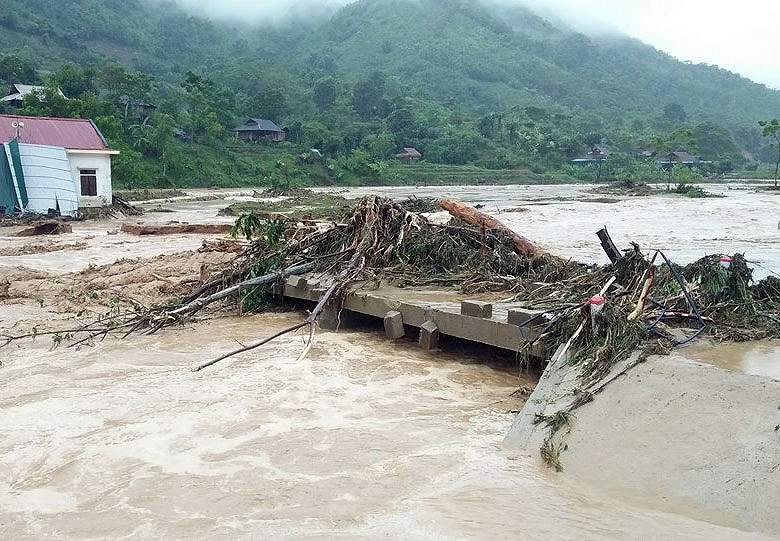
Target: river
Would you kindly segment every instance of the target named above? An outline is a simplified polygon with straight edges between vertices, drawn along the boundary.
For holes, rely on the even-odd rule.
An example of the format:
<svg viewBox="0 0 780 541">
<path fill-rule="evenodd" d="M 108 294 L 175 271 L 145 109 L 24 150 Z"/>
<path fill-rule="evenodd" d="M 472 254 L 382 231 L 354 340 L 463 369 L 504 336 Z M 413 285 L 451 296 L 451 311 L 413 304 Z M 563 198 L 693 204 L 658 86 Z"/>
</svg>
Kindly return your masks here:
<svg viewBox="0 0 780 541">
<path fill-rule="evenodd" d="M 89 348 L 51 350 L 49 340 L 18 342 L 0 350 L 0 535 L 4 539 L 225 539 L 396 539 L 504 539 L 508 537 L 558 539 L 755 539 L 761 536 L 695 519 L 684 508 L 673 514 L 652 510 L 662 494 L 644 494 L 630 504 L 543 468 L 531 457 L 505 449 L 500 444 L 523 400 L 510 395 L 533 381 L 500 359 L 484 354 L 424 353 L 406 344 L 389 343 L 375 330 L 318 334 L 314 348 L 303 362 L 296 362 L 304 338 L 295 334 L 196 374 L 191 366 L 299 320 L 296 314 L 267 314 L 211 320 L 148 337 L 102 341 Z M 556 186 L 378 190 L 395 196 L 445 194 L 483 204 L 517 230 L 561 255 L 603 261 L 594 231 L 606 223 L 621 246 L 633 239 L 648 248 L 663 248 L 679 260 L 698 258 L 705 253 L 743 251 L 769 268 L 780 268 L 774 196 L 734 190 L 734 197 L 706 200 L 634 198 L 615 203 L 580 203 L 584 188 Z M 93 224 L 73 228 L 87 248 L 0 258 L 0 272 L 22 265 L 50 272 L 65 272 L 86 264 L 170 252 L 183 248 L 175 239 L 142 239 L 104 233 L 114 225 Z M 161 219 L 213 217 L 225 201 L 171 203 L 174 213 Z M 46 318 L 46 307 L 0 303 L 0 326 L 24 318 Z M 185 249 L 197 246 L 201 240 L 185 237 Z M 0 246 L 17 246 L 20 241 L 0 238 Z"/>
</svg>

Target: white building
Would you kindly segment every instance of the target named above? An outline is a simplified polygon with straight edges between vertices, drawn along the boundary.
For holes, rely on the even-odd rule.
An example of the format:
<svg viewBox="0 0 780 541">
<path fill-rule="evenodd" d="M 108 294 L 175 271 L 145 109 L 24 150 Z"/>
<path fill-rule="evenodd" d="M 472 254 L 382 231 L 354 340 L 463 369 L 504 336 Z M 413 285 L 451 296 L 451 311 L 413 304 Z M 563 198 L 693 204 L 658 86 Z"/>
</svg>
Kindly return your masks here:
<svg viewBox="0 0 780 541">
<path fill-rule="evenodd" d="M 120 153 L 111 149 L 95 124 L 91 120 L 0 115 L 0 143 L 6 146 L 9 168 L 16 180 L 16 175 L 12 166 L 13 150 L 19 155 L 20 166 L 34 174 L 36 170 L 45 167 L 40 161 L 53 152 L 62 155 L 56 149 L 63 151 L 67 159 L 78 202 L 79 208 L 106 206 L 112 204 L 112 191 L 111 157 Z M 18 196 L 16 206 L 26 208 L 26 195 L 20 194 L 18 182 L 15 189 Z M 1 205 L 8 207 L 10 202 L 7 195 L 6 201 L 0 201 Z M 19 142 L 18 146 L 9 145 L 12 141 Z M 48 155 L 43 146 L 50 147 Z M 4 192 L 0 185 L 0 196 Z M 40 211 L 34 208 L 30 210 Z"/>
</svg>

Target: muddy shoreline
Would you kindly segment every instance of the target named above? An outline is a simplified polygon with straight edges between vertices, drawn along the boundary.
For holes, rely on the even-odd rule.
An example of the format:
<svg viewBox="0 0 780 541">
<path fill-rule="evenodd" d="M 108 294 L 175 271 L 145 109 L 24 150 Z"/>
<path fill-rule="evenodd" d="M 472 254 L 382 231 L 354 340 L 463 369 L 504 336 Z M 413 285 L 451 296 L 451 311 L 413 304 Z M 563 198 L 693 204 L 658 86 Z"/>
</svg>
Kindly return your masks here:
<svg viewBox="0 0 780 541">
<path fill-rule="evenodd" d="M 691 361 L 683 349 L 669 356 L 652 358 L 629 373 L 624 380 L 607 389 L 600 398 L 579 411 L 568 441 L 569 449 L 561 456 L 567 474 L 586 483 L 592 483 L 611 496 L 666 512 L 686 509 L 688 515 L 714 524 L 777 535 L 780 530 L 780 517 L 776 512 L 776 501 L 771 495 L 780 493 L 780 410 L 780 381 L 760 376 L 742 374 Z M 663 498 L 647 498 L 647 494 L 663 494 Z"/>
</svg>

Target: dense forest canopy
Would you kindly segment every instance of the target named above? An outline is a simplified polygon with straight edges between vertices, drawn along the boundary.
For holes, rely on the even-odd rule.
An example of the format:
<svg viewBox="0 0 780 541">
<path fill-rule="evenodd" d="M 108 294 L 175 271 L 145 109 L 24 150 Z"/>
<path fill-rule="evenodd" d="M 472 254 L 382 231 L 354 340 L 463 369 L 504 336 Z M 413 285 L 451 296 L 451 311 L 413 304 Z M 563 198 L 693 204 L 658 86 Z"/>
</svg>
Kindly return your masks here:
<svg viewBox="0 0 780 541">
<path fill-rule="evenodd" d="M 583 176 L 568 161 L 598 144 L 614 152 L 612 176 L 644 174 L 634 155 L 640 145 L 695 152 L 713 164 L 709 171 L 723 173 L 773 158 L 757 122 L 779 115 L 780 93 L 713 66 L 685 63 L 627 37 L 590 37 L 553 24 L 523 8 L 493 7 L 465 0 L 360 0 L 323 19 L 247 25 L 214 22 L 183 11 L 172 2 L 144 0 L 6 0 L 0 13 L 0 82 L 44 84 L 48 90 L 25 100 L 23 114 L 93 117 L 115 147 L 123 151 L 116 168 L 120 180 L 133 186 L 158 182 L 216 184 L 288 177 L 290 166 L 310 180 L 335 181 L 362 178 L 386 179 L 400 172 L 390 159 L 402 147 L 418 147 L 427 162 Z M 249 118 L 268 118 L 288 128 L 288 144 L 253 149 L 232 139 L 232 128 Z M 306 150 L 319 148 L 325 159 L 312 161 Z M 155 105 L 140 112 L 139 104 Z"/>
</svg>

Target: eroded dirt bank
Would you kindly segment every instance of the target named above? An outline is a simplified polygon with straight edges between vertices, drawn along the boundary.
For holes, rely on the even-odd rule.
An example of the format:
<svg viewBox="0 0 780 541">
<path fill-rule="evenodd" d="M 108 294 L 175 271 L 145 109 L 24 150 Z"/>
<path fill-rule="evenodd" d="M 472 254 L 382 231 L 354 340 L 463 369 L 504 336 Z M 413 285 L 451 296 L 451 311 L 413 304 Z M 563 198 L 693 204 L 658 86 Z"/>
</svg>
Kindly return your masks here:
<svg viewBox="0 0 780 541">
<path fill-rule="evenodd" d="M 595 401 L 579 409 L 567 441 L 568 449 L 560 455 L 566 474 L 598 487 L 612 496 L 637 505 L 646 505 L 662 511 L 681 512 L 714 523 L 746 530 L 780 534 L 780 517 L 777 513 L 777 497 L 780 493 L 780 380 L 728 371 L 688 360 L 683 350 L 666 357 L 652 357 L 606 389 Z"/>
</svg>

